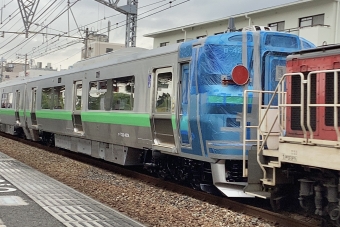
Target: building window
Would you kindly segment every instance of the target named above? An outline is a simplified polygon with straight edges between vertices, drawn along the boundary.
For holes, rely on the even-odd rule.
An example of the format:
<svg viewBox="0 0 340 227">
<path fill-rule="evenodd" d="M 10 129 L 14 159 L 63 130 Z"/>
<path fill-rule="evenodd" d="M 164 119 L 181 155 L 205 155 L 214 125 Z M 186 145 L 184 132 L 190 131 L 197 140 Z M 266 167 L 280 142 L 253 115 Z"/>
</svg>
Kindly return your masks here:
<svg viewBox="0 0 340 227">
<path fill-rule="evenodd" d="M 113 48 L 106 48 L 106 53 L 112 52 L 113 50 Z"/>
<path fill-rule="evenodd" d="M 317 15 L 301 18 L 299 20 L 299 27 L 315 26 L 318 25 L 324 25 L 324 14 L 319 14 L 321 15 Z"/>
<path fill-rule="evenodd" d="M 5 78 L 9 79 L 11 77 L 9 75 L 5 75 Z"/>
<path fill-rule="evenodd" d="M 160 47 L 163 47 L 168 45 L 170 43 L 168 42 L 162 42 L 164 43 L 160 43 Z"/>
<path fill-rule="evenodd" d="M 184 42 L 184 39 L 181 39 L 177 40 L 177 43 L 181 43 Z"/>
<path fill-rule="evenodd" d="M 268 27 L 272 28 L 271 29 L 271 30 L 276 31 L 284 31 L 285 23 L 284 21 L 279 21 L 281 22 L 276 22 L 268 24 Z"/>
<path fill-rule="evenodd" d="M 198 36 L 195 38 L 199 39 L 207 37 L 205 36 L 207 35 L 203 35 L 202 36 Z"/>
</svg>

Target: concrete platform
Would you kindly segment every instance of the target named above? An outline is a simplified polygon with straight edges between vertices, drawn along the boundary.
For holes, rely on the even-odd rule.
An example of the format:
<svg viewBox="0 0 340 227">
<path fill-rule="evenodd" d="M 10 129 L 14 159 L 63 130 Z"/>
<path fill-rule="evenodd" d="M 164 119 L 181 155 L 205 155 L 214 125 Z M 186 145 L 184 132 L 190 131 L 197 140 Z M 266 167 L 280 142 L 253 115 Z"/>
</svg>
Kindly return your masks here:
<svg viewBox="0 0 340 227">
<path fill-rule="evenodd" d="M 132 219 L 105 205 L 98 202 L 55 180 L 0 152 L 0 227 L 59 227 L 63 226 L 82 227 L 87 227 L 91 226 L 100 227 L 143 227 L 144 225 Z"/>
</svg>

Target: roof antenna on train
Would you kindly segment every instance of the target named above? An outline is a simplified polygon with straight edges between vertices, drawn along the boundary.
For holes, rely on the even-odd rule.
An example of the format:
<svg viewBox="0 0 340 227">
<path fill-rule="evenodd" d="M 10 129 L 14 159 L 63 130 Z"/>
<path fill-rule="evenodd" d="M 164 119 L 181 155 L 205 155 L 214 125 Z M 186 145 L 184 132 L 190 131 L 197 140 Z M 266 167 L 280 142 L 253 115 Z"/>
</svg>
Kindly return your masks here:
<svg viewBox="0 0 340 227">
<path fill-rule="evenodd" d="M 237 31 L 235 25 L 234 18 L 229 18 L 228 21 L 228 28 L 226 32 L 226 33 L 230 32 L 234 32 Z"/>
</svg>

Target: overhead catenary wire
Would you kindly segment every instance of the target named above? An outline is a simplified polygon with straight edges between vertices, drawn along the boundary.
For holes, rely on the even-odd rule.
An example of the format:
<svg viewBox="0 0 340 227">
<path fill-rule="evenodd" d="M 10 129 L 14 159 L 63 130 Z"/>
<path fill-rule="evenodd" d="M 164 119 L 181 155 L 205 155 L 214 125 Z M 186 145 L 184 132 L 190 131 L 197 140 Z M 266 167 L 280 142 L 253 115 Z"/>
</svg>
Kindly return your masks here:
<svg viewBox="0 0 340 227">
<path fill-rule="evenodd" d="M 2 18 L 3 20 L 3 11 L 5 7 L 14 1 L 15 0 L 12 0 L 6 4 L 3 0 L 3 5 L 0 9 L 0 22 L 2 25 L 3 21 Z"/>
<path fill-rule="evenodd" d="M 167 4 L 164 4 L 155 8 L 154 8 L 143 13 L 141 15 L 146 13 L 157 9 L 166 5 L 168 5 L 168 3 Z M 155 3 L 147 5 L 148 6 L 156 4 Z M 170 4 L 171 3 L 175 1 L 177 0 L 175 0 L 171 2 L 169 2 Z M 163 2 L 164 2 L 164 1 L 160 1 L 156 3 Z M 125 22 L 125 20 L 120 22 L 119 23 Z M 112 15 L 115 16 L 120 14 L 115 14 L 117 15 Z M 46 55 L 48 54 L 43 54 Z M 73 29 L 72 31 L 74 31 Z"/>
<path fill-rule="evenodd" d="M 121 14 L 116 14 L 108 17 L 104 17 L 103 19 L 93 22 L 89 24 L 85 25 L 86 26 L 96 23 L 99 21 L 104 20 L 108 18 L 109 18 L 120 15 Z M 149 7 L 147 6 L 155 5 L 161 2 L 168 1 L 166 0 L 161 0 L 163 1 L 154 2 L 156 3 L 148 4 L 149 5 L 138 7 L 140 8 Z M 158 8 L 163 6 L 164 5 L 160 6 L 156 8 L 152 9 L 153 10 L 157 9 Z M 125 22 L 125 21 L 125 20 L 118 23 L 117 24 Z M 72 29 L 74 30 L 70 30 L 73 31 L 78 29 Z M 59 36 L 59 34 L 56 34 L 56 36 Z M 64 34 L 66 33 L 64 32 L 63 32 Z M 146 12 L 142 13 L 143 14 Z M 173 0 L 175 1 L 177 0 Z M 169 3 L 171 3 L 170 1 Z M 47 39 L 46 41 L 48 41 Z"/>
<path fill-rule="evenodd" d="M 47 25 L 43 26 L 44 27 L 40 29 L 39 32 L 40 32 L 45 28 L 52 23 L 57 19 L 64 13 L 68 10 L 67 9 L 57 15 L 54 19 L 50 21 Z M 37 35 L 35 34 L 33 35 L 29 38 L 26 39 L 18 45 L 18 46 L 22 45 L 26 43 L 34 37 Z M 72 5 L 69 6 L 71 7 L 75 4 L 81 0 L 76 0 L 73 4 L 72 2 Z M 1 55 L 5 54 L 11 51 L 12 50 L 9 50 L 5 52 L 0 54 Z"/>
<path fill-rule="evenodd" d="M 140 20 L 144 19 L 151 16 L 164 11 L 167 10 L 168 10 L 177 6 L 185 3 L 191 0 L 186 0 L 182 2 L 181 2 L 171 6 L 171 4 L 168 8 L 162 9 L 151 14 L 149 14 L 145 16 L 140 18 L 139 16 L 137 19 L 137 21 Z M 142 13 L 138 15 L 138 16 L 142 15 L 148 12 L 150 12 L 162 7 L 162 6 L 167 5 L 169 4 L 165 4 L 161 6 L 160 6 Z M 117 29 L 121 27 L 125 26 L 125 24 L 118 26 L 112 29 L 113 30 Z M 174 0 L 169 2 L 170 4 L 174 2 L 175 1 L 177 0 Z M 120 23 L 122 23 L 126 21 L 122 21 L 117 23 L 116 24 L 116 25 Z M 106 27 L 102 29 L 100 30 L 105 30 L 108 28 Z"/>
<path fill-rule="evenodd" d="M 18 34 L 15 38 L 3 45 L 3 47 L 6 46 L 16 39 L 18 36 L 19 38 Z M 42 11 L 44 12 L 42 13 L 48 12 L 46 11 L 50 8 L 49 6 L 48 9 L 44 10 L 44 8 L 46 5 L 38 12 L 38 13 Z M 23 29 L 23 25 L 22 27 L 16 32 L 21 32 Z M 51 4 L 53 4 L 57 1 L 55 0 L 54 0 L 55 1 Z M 17 24 L 20 20 L 20 19 L 16 22 Z M 34 23 L 36 20 L 33 22 Z M 50 1 L 51 2 L 53 0 Z"/>
<path fill-rule="evenodd" d="M 154 8 L 142 13 L 138 16 L 146 14 L 149 12 L 159 9 L 161 10 L 159 10 L 153 13 L 147 15 L 143 17 L 140 17 L 136 20 L 141 20 L 143 19 L 151 16 L 177 6 L 189 1 L 191 0 L 188 0 L 184 1 L 177 4 L 171 5 L 168 7 L 164 9 L 160 9 L 166 5 L 170 4 L 176 1 L 177 0 L 175 0 Z M 59 45 L 59 48 L 50 47 L 55 49 L 52 50 L 54 51 L 48 51 L 44 53 L 39 55 L 40 54 L 35 55 L 35 53 L 34 56 L 38 58 L 42 56 L 48 55 L 57 51 L 67 48 L 69 43 L 64 45 L 65 44 L 57 44 L 57 41 L 61 42 L 65 42 L 59 39 L 58 40 L 52 43 L 50 43 L 50 45 L 52 44 Z M 161 1 L 144 6 L 138 8 L 142 8 L 161 3 L 165 1 L 165 0 Z M 38 45 L 39 48 L 29 52 L 32 54 L 36 52 L 37 54 L 38 50 L 43 50 L 44 46 L 40 48 Z M 104 18 L 100 21 L 107 20 L 105 19 L 112 17 L 120 15 L 118 14 L 114 14 L 116 15 L 108 16 L 109 17 L 104 16 Z M 125 26 L 125 24 L 122 24 L 122 25 L 112 29 L 113 30 L 117 29 L 121 27 Z M 58 33 L 56 35 L 49 39 L 47 40 L 52 40 L 57 37 L 58 37 Z M 77 28 L 70 31 L 74 31 L 77 30 L 78 33 L 80 29 L 79 29 L 78 25 Z M 107 27 L 105 28 L 98 30 L 100 31 L 104 29 L 107 29 Z M 126 21 L 122 21 L 117 24 L 122 23 Z M 89 25 L 97 22 L 93 22 L 87 25 Z M 74 43 L 71 45 L 73 45 L 78 43 Z M 71 57 L 69 57 L 64 60 L 66 60 Z M 57 16 L 58 18 L 61 14 Z M 28 41 L 24 41 L 23 43 L 24 43 Z M 48 23 L 51 24 L 52 22 Z M 33 35 L 31 38 L 34 37 Z M 75 53 L 78 54 L 79 52 Z M 61 62 L 64 61 L 63 59 Z M 42 30 L 41 28 L 40 31 Z"/>
<path fill-rule="evenodd" d="M 45 10 L 44 8 L 47 4 L 48 5 L 47 3 L 38 13 L 41 13 L 39 12 L 43 11 L 43 13 L 47 12 L 48 9 Z M 21 18 L 19 18 L 19 19 L 14 25 L 13 24 L 11 28 L 9 28 L 9 30 L 15 26 L 15 25 L 21 21 Z M 10 39 L 10 38 L 14 36 L 14 34 L 8 38 L 2 42 L 5 42 Z M 18 30 L 17 31 L 17 32 L 21 32 L 23 30 L 23 26 Z M 7 45 L 15 39 L 10 40 L 12 41 L 6 43 L 5 45 Z M 20 12 L 19 12 L 14 16 L 17 17 L 15 16 L 20 15 Z M 53 0 L 55 1 L 51 4 L 53 4 L 58 0 Z M 0 29 L 4 27 L 3 26 L 0 28 Z M 16 11 L 18 10 L 20 9 L 16 9 Z M 50 0 L 51 3 L 52 0 Z M 35 25 L 37 25 L 36 23 Z"/>
<path fill-rule="evenodd" d="M 155 15 L 156 14 L 164 11 L 177 6 L 189 1 L 191 0 L 186 0 L 184 1 L 179 3 L 171 6 L 171 5 L 167 8 L 163 9 L 153 13 L 137 19 L 138 20 L 144 19 L 152 15 Z M 126 24 L 122 25 L 111 30 L 118 29 L 120 27 L 125 26 L 125 25 Z M 149 10 L 148 12 L 155 10 L 156 9 L 151 9 L 153 10 Z M 169 3 L 171 3 L 175 1 L 175 0 L 171 2 Z M 141 14 L 143 14 L 147 13 L 145 12 L 143 13 Z M 108 29 L 106 28 L 108 27 L 104 28 L 102 29 Z M 60 63 L 59 61 L 57 64 Z"/>
</svg>

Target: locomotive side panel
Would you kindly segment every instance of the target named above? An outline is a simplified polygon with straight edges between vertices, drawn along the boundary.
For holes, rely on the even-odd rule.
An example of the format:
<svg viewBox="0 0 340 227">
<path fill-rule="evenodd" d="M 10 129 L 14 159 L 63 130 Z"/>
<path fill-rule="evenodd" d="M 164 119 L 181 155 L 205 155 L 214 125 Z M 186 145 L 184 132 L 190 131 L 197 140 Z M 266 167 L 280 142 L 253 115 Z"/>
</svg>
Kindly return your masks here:
<svg viewBox="0 0 340 227">
<path fill-rule="evenodd" d="M 309 54 L 309 58 L 304 55 L 297 56 L 287 62 L 288 72 L 293 73 L 302 72 L 306 81 L 309 79 L 310 85 L 310 100 L 307 100 L 308 93 L 307 84 L 304 85 L 304 103 L 305 101 L 304 108 L 305 113 L 304 120 L 304 126 L 308 131 L 307 118 L 307 112 L 309 112 L 310 126 L 313 132 L 313 138 L 323 140 L 337 140 L 337 137 L 334 126 L 334 114 L 333 107 L 324 106 L 334 104 L 334 96 L 335 88 L 339 84 L 335 84 L 334 73 L 330 71 L 326 72 L 325 70 L 335 70 L 340 68 L 340 57 L 334 53 L 329 53 L 323 56 Z M 289 107 L 287 116 L 287 136 L 293 136 L 303 137 L 303 132 L 300 125 L 300 107 Z M 288 97 L 287 101 L 289 104 L 300 103 L 301 96 L 300 91 L 300 77 L 292 77 L 287 79 L 287 93 Z M 321 105 L 317 107 L 311 106 L 308 111 L 307 107 L 307 103 Z M 306 134 L 310 137 L 311 131 Z M 311 73 L 308 77 L 309 73 L 315 71 L 315 73 Z"/>
</svg>

